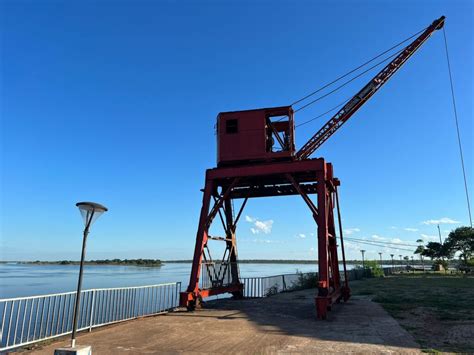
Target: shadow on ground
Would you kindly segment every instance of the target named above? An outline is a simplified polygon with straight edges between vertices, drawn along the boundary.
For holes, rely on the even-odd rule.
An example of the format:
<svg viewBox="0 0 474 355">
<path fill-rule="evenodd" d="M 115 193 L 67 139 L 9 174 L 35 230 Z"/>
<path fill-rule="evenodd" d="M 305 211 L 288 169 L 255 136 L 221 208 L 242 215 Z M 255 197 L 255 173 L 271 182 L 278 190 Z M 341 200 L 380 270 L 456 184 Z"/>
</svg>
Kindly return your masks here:
<svg viewBox="0 0 474 355">
<path fill-rule="evenodd" d="M 94 354 L 110 354 L 125 353 L 142 354 L 183 352 L 202 353 L 286 353 L 290 352 L 305 353 L 332 353 L 337 352 L 350 353 L 419 353 L 419 347 L 405 330 L 377 304 L 365 299 L 351 299 L 348 303 L 335 305 L 327 320 L 317 320 L 315 316 L 314 295 L 315 289 L 279 294 L 268 298 L 239 300 L 225 299 L 207 302 L 205 308 L 192 312 L 180 311 L 158 316 L 135 320 L 95 330 L 91 333 L 81 333 L 78 339 L 79 345 L 92 345 Z M 67 341 L 59 341 L 33 351 L 38 354 L 51 354 L 54 349 L 67 344 Z"/>
<path fill-rule="evenodd" d="M 381 350 L 386 347 L 404 348 L 409 351 L 416 351 L 419 347 L 410 335 L 379 305 L 364 297 L 354 297 L 346 303 L 334 304 L 327 320 L 316 320 L 314 300 L 316 289 L 278 294 L 278 295 L 266 298 L 237 300 L 223 299 L 205 303 L 204 308 L 193 312 L 175 313 L 168 315 L 178 317 L 184 315 L 188 318 L 213 318 L 226 327 L 232 327 L 232 321 L 244 319 L 253 324 L 261 334 L 285 335 L 292 337 L 302 337 L 316 340 L 315 349 L 307 342 L 300 343 L 304 347 L 298 350 L 298 345 L 291 345 L 287 348 L 279 348 L 285 350 L 317 351 L 317 343 L 327 342 L 340 345 L 342 351 L 347 351 L 349 344 L 357 349 L 358 345 L 371 344 L 376 346 L 373 350 Z M 331 349 L 337 351 L 335 347 Z"/>
</svg>

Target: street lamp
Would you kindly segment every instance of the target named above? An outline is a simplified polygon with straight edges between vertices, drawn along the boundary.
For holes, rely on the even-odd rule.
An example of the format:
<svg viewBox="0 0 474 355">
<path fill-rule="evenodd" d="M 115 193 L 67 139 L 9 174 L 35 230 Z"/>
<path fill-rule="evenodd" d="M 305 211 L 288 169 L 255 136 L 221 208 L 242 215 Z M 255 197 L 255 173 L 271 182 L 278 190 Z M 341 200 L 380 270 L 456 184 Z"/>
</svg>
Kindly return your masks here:
<svg viewBox="0 0 474 355">
<path fill-rule="evenodd" d="M 360 250 L 360 251 L 362 255 L 362 261 L 363 273 L 363 277 L 365 277 L 365 269 L 364 258 L 364 254 L 366 250 Z"/>
<path fill-rule="evenodd" d="M 403 265 L 402 257 L 401 253 L 399 256 L 400 260 L 400 265 Z"/>
<path fill-rule="evenodd" d="M 76 294 L 74 311 L 73 320 L 73 325 L 71 341 L 71 347 L 74 348 L 75 346 L 75 339 L 77 327 L 78 319 L 78 314 L 80 302 L 80 297 L 82 284 L 83 268 L 86 246 L 87 237 L 88 235 L 90 226 L 105 212 L 108 210 L 106 207 L 97 203 L 89 202 L 80 202 L 75 205 L 78 207 L 83 218 L 85 227 L 83 233 L 83 240 L 79 274 L 78 285 Z"/>
<path fill-rule="evenodd" d="M 412 256 L 411 256 L 413 271 L 414 274 L 415 272 L 414 261 L 414 257 Z"/>
<path fill-rule="evenodd" d="M 390 254 L 391 258 L 392 267 L 392 271 L 393 271 L 394 265 L 394 261 L 393 257 L 394 259 L 394 254 Z"/>
<path fill-rule="evenodd" d="M 379 252 L 380 260 L 380 266 L 382 269 L 382 252 Z"/>
<path fill-rule="evenodd" d="M 364 255 L 366 251 L 367 250 L 360 250 L 360 251 L 362 255 L 362 265 L 363 269 L 365 268 L 364 261 Z"/>
</svg>

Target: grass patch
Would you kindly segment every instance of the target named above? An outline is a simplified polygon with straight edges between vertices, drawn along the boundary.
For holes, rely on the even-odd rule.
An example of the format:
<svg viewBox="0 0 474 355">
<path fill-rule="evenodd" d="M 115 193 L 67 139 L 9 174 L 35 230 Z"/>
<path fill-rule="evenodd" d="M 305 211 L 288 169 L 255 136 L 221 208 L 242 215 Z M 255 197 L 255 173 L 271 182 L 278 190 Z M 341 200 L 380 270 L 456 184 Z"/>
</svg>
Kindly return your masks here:
<svg viewBox="0 0 474 355">
<path fill-rule="evenodd" d="M 474 352 L 474 340 L 465 336 L 471 333 L 474 326 L 474 309 L 473 305 L 474 295 L 474 276 L 453 275 L 441 273 L 428 274 L 417 273 L 413 274 L 404 274 L 381 278 L 374 278 L 351 283 L 352 295 L 373 295 L 372 300 L 379 303 L 422 345 L 426 352 L 451 351 L 463 351 Z"/>
</svg>

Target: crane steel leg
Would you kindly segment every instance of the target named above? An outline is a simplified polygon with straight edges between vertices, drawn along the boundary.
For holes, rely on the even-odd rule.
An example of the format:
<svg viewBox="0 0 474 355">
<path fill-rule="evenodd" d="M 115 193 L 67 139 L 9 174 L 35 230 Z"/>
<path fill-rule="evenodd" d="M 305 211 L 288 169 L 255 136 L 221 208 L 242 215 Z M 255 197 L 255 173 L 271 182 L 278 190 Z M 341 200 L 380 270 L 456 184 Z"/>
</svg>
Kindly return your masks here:
<svg viewBox="0 0 474 355">
<path fill-rule="evenodd" d="M 318 231 L 318 265 L 319 267 L 318 294 L 316 298 L 316 307 L 317 317 L 321 319 L 326 319 L 327 309 L 330 304 L 328 301 L 329 291 L 328 242 L 328 216 L 327 191 L 325 179 L 325 172 L 319 172 L 317 178 L 318 184 L 317 182 L 318 214 L 317 219 Z"/>
<path fill-rule="evenodd" d="M 202 298 L 214 295 L 228 292 L 240 299 L 243 295 L 243 286 L 240 282 L 237 261 L 237 254 L 235 238 L 235 224 L 233 220 L 232 203 L 229 195 L 233 187 L 238 180 L 237 178 L 228 186 L 222 194 L 217 194 L 217 186 L 213 180 L 206 178 L 201 211 L 195 246 L 193 261 L 189 285 L 186 291 L 180 294 L 180 306 L 185 307 L 190 310 L 200 306 Z M 215 216 L 221 213 L 219 209 L 224 209 L 225 217 L 225 221 L 223 226 L 226 232 L 226 238 L 214 238 L 226 241 L 226 248 L 222 259 L 219 263 L 215 264 L 210 256 L 210 252 L 207 246 L 209 240 L 213 238 L 208 234 L 209 228 Z M 204 267 L 210 283 L 200 286 L 201 269 Z M 217 197 L 214 205 L 210 211 L 211 196 Z"/>
<path fill-rule="evenodd" d="M 336 233 L 333 208 L 333 194 L 335 191 L 335 186 L 333 182 L 331 166 L 326 170 L 320 171 L 317 175 L 318 214 L 316 220 L 318 227 L 318 263 L 319 269 L 318 292 L 315 300 L 317 316 L 320 319 L 327 319 L 327 310 L 330 310 L 333 303 L 338 302 L 341 298 L 348 299 L 348 295 L 344 296 L 341 287 L 339 268 L 339 263 L 337 253 Z"/>
<path fill-rule="evenodd" d="M 237 252 L 236 237 L 235 230 L 236 232 L 236 224 L 233 218 L 233 211 L 231 199 L 227 198 L 225 201 L 225 208 L 226 226 L 227 224 L 226 233 L 226 247 L 229 252 L 228 260 L 230 268 L 230 275 L 231 277 L 230 284 L 240 284 L 238 262 Z M 238 299 L 243 298 L 243 289 L 240 289 L 232 293 L 233 297 Z"/>
</svg>

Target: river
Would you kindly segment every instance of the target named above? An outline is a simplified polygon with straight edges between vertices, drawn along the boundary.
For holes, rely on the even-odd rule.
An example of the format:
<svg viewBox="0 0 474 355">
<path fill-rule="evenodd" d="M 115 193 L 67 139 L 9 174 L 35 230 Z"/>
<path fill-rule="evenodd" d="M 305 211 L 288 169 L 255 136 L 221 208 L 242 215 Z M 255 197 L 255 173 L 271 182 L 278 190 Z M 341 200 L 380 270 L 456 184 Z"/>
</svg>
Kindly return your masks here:
<svg viewBox="0 0 474 355">
<path fill-rule="evenodd" d="M 45 265 L 10 263 L 0 264 L 0 299 L 5 298 L 30 296 L 64 292 L 76 290 L 79 265 Z M 184 289 L 188 284 L 191 267 L 191 263 L 166 263 L 159 267 L 118 266 L 114 265 L 85 265 L 83 283 L 83 289 L 115 287 L 140 286 L 170 282 L 181 282 Z M 277 263 L 259 264 L 244 263 L 239 265 L 241 277 L 266 276 L 294 273 L 298 270 L 302 272 L 312 272 L 317 271 L 317 265 L 305 264 L 281 264 Z M 348 265 L 349 270 L 352 265 Z"/>
</svg>

